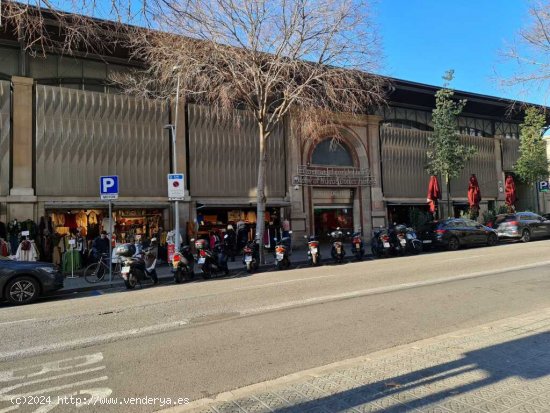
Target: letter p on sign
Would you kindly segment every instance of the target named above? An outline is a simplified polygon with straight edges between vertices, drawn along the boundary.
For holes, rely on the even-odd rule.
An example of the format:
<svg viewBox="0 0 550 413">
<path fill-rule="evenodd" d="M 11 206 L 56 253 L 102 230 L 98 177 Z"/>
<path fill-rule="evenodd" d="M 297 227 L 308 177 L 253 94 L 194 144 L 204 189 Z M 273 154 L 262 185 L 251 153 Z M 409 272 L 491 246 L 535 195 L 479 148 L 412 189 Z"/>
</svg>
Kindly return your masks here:
<svg viewBox="0 0 550 413">
<path fill-rule="evenodd" d="M 101 176 L 100 179 L 100 196 L 102 200 L 117 199 L 118 197 L 118 176 Z"/>
</svg>

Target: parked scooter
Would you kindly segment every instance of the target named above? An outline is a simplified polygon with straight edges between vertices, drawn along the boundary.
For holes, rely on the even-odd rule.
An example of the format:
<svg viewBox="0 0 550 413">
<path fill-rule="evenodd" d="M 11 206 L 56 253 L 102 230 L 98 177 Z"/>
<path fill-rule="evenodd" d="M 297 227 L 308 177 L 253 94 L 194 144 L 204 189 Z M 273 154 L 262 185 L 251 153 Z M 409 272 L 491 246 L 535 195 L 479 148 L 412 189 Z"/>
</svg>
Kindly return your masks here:
<svg viewBox="0 0 550 413">
<path fill-rule="evenodd" d="M 158 277 L 155 270 L 157 259 L 153 246 L 144 250 L 137 254 L 136 253 L 136 249 L 134 244 L 124 244 L 116 248 L 115 254 L 123 258 L 123 264 L 121 274 L 127 289 L 133 289 L 144 281 L 148 280 L 158 284 Z"/>
<path fill-rule="evenodd" d="M 258 242 L 254 240 L 255 241 L 250 241 L 244 246 L 243 251 L 243 264 L 245 265 L 247 273 L 251 273 L 257 270 L 259 266 L 260 257 L 259 256 L 259 246 Z"/>
<path fill-rule="evenodd" d="M 184 281 L 190 281 L 194 279 L 194 264 L 195 260 L 193 255 L 189 246 L 183 246 L 180 252 L 176 252 L 173 257 L 172 262 L 172 272 L 174 275 L 174 279 L 175 283 L 181 283 Z"/>
<path fill-rule="evenodd" d="M 319 242 L 317 238 L 313 235 L 308 238 L 308 236 L 304 234 L 304 238 L 308 241 L 308 251 L 307 253 L 308 257 L 308 261 L 310 265 L 315 266 L 320 265 L 321 255 L 319 249 Z"/>
<path fill-rule="evenodd" d="M 330 238 L 331 236 L 332 242 L 331 255 L 336 263 L 342 263 L 346 254 L 345 251 L 343 242 L 344 234 L 338 227 L 336 230 L 329 233 Z"/>
<path fill-rule="evenodd" d="M 290 248 L 290 237 L 284 237 L 279 240 L 276 238 L 274 239 L 276 243 L 275 250 L 275 266 L 277 270 L 284 269 L 288 269 L 290 266 L 289 252 Z"/>
<path fill-rule="evenodd" d="M 208 249 L 208 242 L 203 239 L 195 240 L 195 247 L 197 251 L 197 262 L 202 272 L 203 279 L 210 279 L 214 273 L 222 272 L 226 275 L 228 275 L 229 271 L 227 263 L 227 256 L 224 251 L 222 244 L 218 242 L 212 249 Z"/>
<path fill-rule="evenodd" d="M 371 241 L 371 250 L 374 256 L 379 258 L 382 257 L 389 257 L 393 250 L 391 241 L 390 236 L 390 231 L 385 228 L 381 228 L 373 233 L 374 235 Z"/>
<path fill-rule="evenodd" d="M 365 253 L 363 240 L 360 232 L 356 232 L 352 234 L 352 250 L 355 257 L 358 261 L 362 260 Z"/>
</svg>

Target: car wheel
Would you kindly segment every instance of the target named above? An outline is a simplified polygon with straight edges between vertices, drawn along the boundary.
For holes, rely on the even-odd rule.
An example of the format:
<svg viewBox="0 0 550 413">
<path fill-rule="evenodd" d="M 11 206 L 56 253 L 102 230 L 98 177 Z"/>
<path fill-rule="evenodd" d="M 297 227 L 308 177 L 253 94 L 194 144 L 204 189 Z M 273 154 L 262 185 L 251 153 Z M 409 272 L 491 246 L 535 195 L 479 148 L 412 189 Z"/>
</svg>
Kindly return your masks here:
<svg viewBox="0 0 550 413">
<path fill-rule="evenodd" d="M 447 248 L 451 251 L 455 251 L 459 249 L 460 245 L 459 240 L 455 237 L 451 237 L 448 242 Z"/>
<path fill-rule="evenodd" d="M 6 287 L 6 298 L 9 303 L 17 305 L 29 304 L 37 298 L 39 294 L 39 286 L 37 282 L 34 278 L 26 276 L 21 276 L 9 281 Z"/>
<path fill-rule="evenodd" d="M 525 243 L 530 241 L 531 239 L 531 235 L 529 230 L 525 229 L 522 232 L 522 234 L 521 241 Z"/>
<path fill-rule="evenodd" d="M 489 234 L 487 242 L 488 246 L 494 246 L 498 244 L 498 237 L 494 234 Z"/>
</svg>

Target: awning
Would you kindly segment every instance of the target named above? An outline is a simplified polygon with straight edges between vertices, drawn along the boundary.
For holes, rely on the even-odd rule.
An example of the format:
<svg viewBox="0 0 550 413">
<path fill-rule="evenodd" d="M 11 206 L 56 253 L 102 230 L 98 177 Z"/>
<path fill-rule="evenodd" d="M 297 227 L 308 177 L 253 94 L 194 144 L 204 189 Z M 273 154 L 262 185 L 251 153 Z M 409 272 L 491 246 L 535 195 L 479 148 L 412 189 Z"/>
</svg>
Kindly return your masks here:
<svg viewBox="0 0 550 413">
<path fill-rule="evenodd" d="M 195 200 L 198 208 L 249 208 L 256 207 L 257 203 L 256 201 L 238 200 L 232 199 L 222 200 L 219 199 L 215 200 Z M 285 207 L 290 206 L 290 202 L 282 200 L 269 200 L 269 198 L 266 202 L 266 207 Z"/>
<path fill-rule="evenodd" d="M 48 201 L 44 203 L 46 209 L 104 209 L 108 208 L 108 202 L 97 200 L 95 201 Z M 154 201 L 123 201 L 113 200 L 112 204 L 112 208 L 116 210 L 133 208 L 138 209 L 164 209 L 170 207 L 170 202 Z"/>
</svg>

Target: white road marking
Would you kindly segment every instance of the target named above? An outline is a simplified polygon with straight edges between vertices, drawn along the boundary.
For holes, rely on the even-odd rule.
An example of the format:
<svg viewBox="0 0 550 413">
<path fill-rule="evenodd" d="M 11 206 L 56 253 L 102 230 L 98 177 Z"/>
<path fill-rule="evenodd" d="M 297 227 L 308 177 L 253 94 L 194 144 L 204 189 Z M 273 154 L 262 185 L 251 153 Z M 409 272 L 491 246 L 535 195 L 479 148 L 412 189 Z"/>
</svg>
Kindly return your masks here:
<svg viewBox="0 0 550 413">
<path fill-rule="evenodd" d="M 514 271 L 536 268 L 543 266 L 550 265 L 550 260 L 538 263 L 513 267 L 509 267 L 505 269 L 491 270 L 478 272 L 456 276 L 438 278 L 429 280 L 407 283 L 354 291 L 344 293 L 307 298 L 300 300 L 292 301 L 241 311 L 241 315 L 253 315 L 276 310 L 280 310 L 300 306 L 345 299 L 386 293 L 415 288 L 469 279 L 476 278 Z"/>
<path fill-rule="evenodd" d="M 289 283 L 319 279 L 341 276 L 343 274 L 332 274 L 328 275 L 300 278 L 282 281 L 273 282 L 247 286 L 243 287 L 237 287 L 232 290 L 244 290 L 253 289 L 257 288 L 284 284 Z"/>
<path fill-rule="evenodd" d="M 27 319 L 19 320 L 4 322 L 0 322 L 0 326 L 5 325 L 13 324 L 22 323 L 33 321 L 34 321 L 38 320 L 35 318 L 31 318 L 33 319 Z"/>
<path fill-rule="evenodd" d="M 472 259 L 476 258 L 487 257 L 486 255 L 472 255 L 474 256 L 469 256 L 454 258 L 447 259 L 443 261 L 443 263 L 446 262 L 450 261 L 465 260 Z"/>
<path fill-rule="evenodd" d="M 272 311 L 325 302 L 371 295 L 380 294 L 421 287 L 499 274 L 509 272 L 530 269 L 550 265 L 550 260 L 536 263 L 460 275 L 386 286 L 360 290 L 337 294 L 314 297 L 243 310 L 239 311 L 239 315 L 254 315 Z M 34 356 L 46 353 L 71 350 L 79 348 L 108 343 L 122 339 L 164 332 L 189 324 L 189 320 L 181 320 L 169 323 L 153 325 L 74 340 L 34 347 L 8 352 L 0 352 L 0 361 L 5 361 Z M 285 283 L 290 280 L 272 283 L 269 286 Z"/>
<path fill-rule="evenodd" d="M 132 337 L 161 332 L 188 324 L 189 320 L 181 320 L 175 322 L 153 325 L 129 330 L 119 331 L 111 333 L 51 344 L 12 351 L 0 353 L 0 361 L 5 361 L 38 355 L 46 353 L 70 350 L 115 341 L 122 338 Z"/>
</svg>

